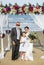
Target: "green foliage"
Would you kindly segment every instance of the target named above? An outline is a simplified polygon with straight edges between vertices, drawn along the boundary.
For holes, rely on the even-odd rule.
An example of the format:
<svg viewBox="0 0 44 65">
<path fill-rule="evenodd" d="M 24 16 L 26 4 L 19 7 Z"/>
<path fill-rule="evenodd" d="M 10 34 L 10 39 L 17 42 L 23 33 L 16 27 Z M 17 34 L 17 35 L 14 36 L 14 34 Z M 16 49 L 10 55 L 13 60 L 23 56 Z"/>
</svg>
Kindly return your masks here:
<svg viewBox="0 0 44 65">
<path fill-rule="evenodd" d="M 28 36 L 29 38 L 33 40 L 36 39 L 37 39 L 37 34 L 35 32 L 31 32 Z"/>
</svg>

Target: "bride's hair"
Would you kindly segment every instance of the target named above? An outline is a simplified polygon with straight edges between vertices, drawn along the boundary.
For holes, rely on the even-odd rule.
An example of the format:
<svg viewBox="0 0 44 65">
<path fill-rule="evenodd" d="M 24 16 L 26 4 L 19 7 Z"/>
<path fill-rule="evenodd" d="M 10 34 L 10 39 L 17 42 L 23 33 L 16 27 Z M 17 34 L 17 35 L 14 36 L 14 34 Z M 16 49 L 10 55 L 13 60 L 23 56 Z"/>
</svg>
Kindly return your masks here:
<svg viewBox="0 0 44 65">
<path fill-rule="evenodd" d="M 25 28 L 29 29 L 29 27 L 27 26 L 23 29 L 27 29 Z"/>
</svg>

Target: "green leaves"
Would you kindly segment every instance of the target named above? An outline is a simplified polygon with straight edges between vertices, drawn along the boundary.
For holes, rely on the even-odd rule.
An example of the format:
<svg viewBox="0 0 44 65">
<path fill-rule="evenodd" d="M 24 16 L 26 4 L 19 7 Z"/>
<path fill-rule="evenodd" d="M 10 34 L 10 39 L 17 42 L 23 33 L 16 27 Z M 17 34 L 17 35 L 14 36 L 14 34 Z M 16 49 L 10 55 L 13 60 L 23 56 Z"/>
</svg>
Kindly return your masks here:
<svg viewBox="0 0 44 65">
<path fill-rule="evenodd" d="M 31 32 L 28 36 L 29 38 L 33 40 L 36 39 L 37 39 L 37 35 L 36 32 Z"/>
</svg>

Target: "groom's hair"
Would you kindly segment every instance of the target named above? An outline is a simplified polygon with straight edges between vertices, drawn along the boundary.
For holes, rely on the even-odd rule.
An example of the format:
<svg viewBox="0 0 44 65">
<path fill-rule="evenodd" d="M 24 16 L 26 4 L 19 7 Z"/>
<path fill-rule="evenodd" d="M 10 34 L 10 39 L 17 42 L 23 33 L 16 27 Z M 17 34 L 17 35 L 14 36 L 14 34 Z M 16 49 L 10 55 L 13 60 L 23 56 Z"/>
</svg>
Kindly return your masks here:
<svg viewBox="0 0 44 65">
<path fill-rule="evenodd" d="M 20 22 L 17 21 L 16 24 L 16 26 L 20 26 Z"/>
<path fill-rule="evenodd" d="M 29 29 L 29 27 L 27 25 L 24 29 L 26 28 Z"/>
</svg>

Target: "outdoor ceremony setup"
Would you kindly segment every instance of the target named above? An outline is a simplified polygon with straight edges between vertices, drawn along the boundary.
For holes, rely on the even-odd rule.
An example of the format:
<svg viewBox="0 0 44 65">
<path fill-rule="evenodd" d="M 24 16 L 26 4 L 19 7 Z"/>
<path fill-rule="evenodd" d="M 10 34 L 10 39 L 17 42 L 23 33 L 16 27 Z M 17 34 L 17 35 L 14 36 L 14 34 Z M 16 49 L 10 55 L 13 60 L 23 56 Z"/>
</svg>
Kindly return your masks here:
<svg viewBox="0 0 44 65">
<path fill-rule="evenodd" d="M 35 65 L 36 63 L 37 62 L 39 65 L 41 65 L 42 63 L 43 61 L 43 64 L 44 65 L 44 64 L 43 60 L 44 62 L 44 1 L 42 6 L 37 3 L 35 7 L 34 3 L 33 6 L 30 2 L 27 6 L 27 4 L 25 4 L 21 6 L 19 6 L 16 2 L 13 6 L 10 2 L 9 5 L 5 4 L 7 5 L 3 5 L 1 2 L 0 6 L 0 65 L 1 65 L 1 63 L 4 63 L 5 65 L 4 60 L 6 61 L 6 65 L 7 65 L 8 62 L 12 62 L 11 58 L 8 57 L 11 57 L 11 50 L 12 46 L 11 42 L 12 44 L 11 37 L 11 32 L 12 28 L 16 26 L 17 21 L 20 22 L 20 27 L 22 30 L 23 32 L 24 30 L 24 29 L 27 25 L 29 27 L 30 35 L 32 31 L 33 38 L 32 36 L 32 41 L 29 43 L 31 43 L 30 46 L 30 52 L 34 53 L 33 54 L 33 59 L 31 61 L 35 62 L 33 61 L 37 61 L 34 63 L 32 63 L 33 64 Z M 17 61 L 20 65 L 21 64 L 22 65 L 21 63 L 22 63 L 25 62 L 25 61 L 22 62 L 22 59 L 21 61 L 20 59 L 21 62 L 19 63 L 20 62 L 16 60 L 15 64 L 16 63 L 17 65 Z M 28 62 L 26 60 L 27 63 L 29 64 Z M 35 39 L 34 37 L 35 34 Z M 40 56 L 39 54 L 40 52 Z M 35 55 L 35 59 L 34 57 Z M 6 60 L 7 58 L 7 62 Z M 38 60 L 40 61 L 38 61 L 36 60 Z M 14 61 L 13 64 L 14 65 Z M 41 62 L 41 64 L 39 63 Z M 37 59 L 36 58 L 37 56 Z M 30 65 L 31 65 L 32 64 L 30 63 L 31 64 Z"/>
<path fill-rule="evenodd" d="M 9 15 L 9 14 L 5 15 L 4 14 L 0 14 L 0 17 L 4 17 L 0 19 L 1 22 L 0 24 L 1 27 L 0 27 L 0 35 L 1 35 L 0 38 L 4 33 L 6 37 L 6 34 L 8 34 L 8 43 L 7 44 L 8 44 L 8 49 L 6 48 L 6 50 L 9 50 L 10 49 L 10 39 L 9 40 L 10 32 L 12 28 L 13 27 L 15 26 L 16 21 L 20 21 L 21 24 L 22 31 L 25 26 L 29 26 L 30 29 L 30 31 L 34 31 L 34 32 L 41 32 L 42 31 L 43 32 L 44 29 L 44 24 L 43 24 L 44 22 L 43 22 L 44 21 L 44 15 L 42 15 L 40 14 L 40 15 L 34 15 L 34 14 L 30 14 L 28 15 L 27 13 L 26 15 Z M 2 52 L 3 52 L 2 54 L 3 54 L 4 57 L 3 38 L 1 38 L 1 48 L 2 48 Z M 38 20 L 38 18 L 40 19 Z M 14 19 L 16 19 L 14 20 Z M 5 20 L 3 21 L 3 20 Z M 43 16 L 43 17 L 42 16 Z M 28 17 L 28 18 L 27 17 Z M 26 18 L 27 18 L 27 19 Z M 35 18 L 35 19 L 34 19 Z M 40 21 L 39 20 L 40 20 Z M 43 20 L 43 21 L 42 21 Z M 41 21 L 42 21 L 42 22 Z"/>
</svg>

